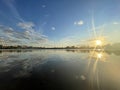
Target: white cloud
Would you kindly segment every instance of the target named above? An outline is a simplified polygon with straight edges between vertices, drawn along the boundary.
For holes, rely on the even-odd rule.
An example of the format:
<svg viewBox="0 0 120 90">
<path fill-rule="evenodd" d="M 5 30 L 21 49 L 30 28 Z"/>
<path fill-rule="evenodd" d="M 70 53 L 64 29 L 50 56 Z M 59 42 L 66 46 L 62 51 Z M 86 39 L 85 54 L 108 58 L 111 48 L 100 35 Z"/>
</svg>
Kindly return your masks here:
<svg viewBox="0 0 120 90">
<path fill-rule="evenodd" d="M 23 29 L 28 30 L 30 30 L 35 26 L 33 22 L 19 22 L 18 25 L 20 27 Z"/>
<path fill-rule="evenodd" d="M 116 22 L 113 22 L 114 25 L 116 25 L 120 24 L 120 23 Z"/>
<path fill-rule="evenodd" d="M 74 25 L 76 25 L 80 26 L 84 24 L 84 23 L 81 19 L 80 21 L 76 21 L 75 20 Z"/>
<path fill-rule="evenodd" d="M 50 28 L 53 30 L 56 30 L 56 28 L 54 27 Z"/>
</svg>

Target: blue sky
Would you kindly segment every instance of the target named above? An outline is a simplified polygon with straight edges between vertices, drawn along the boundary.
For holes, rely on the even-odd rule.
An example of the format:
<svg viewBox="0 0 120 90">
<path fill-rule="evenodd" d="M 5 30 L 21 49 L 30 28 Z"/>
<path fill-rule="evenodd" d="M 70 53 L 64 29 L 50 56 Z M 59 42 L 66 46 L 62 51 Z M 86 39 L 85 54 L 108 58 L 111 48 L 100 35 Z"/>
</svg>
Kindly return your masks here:
<svg viewBox="0 0 120 90">
<path fill-rule="evenodd" d="M 106 35 L 109 39 L 109 41 L 114 42 L 119 42 L 119 38 L 120 26 L 119 24 L 120 20 L 120 1 L 118 0 L 0 0 L 0 40 L 2 41 L 6 41 L 7 44 L 22 44 L 26 45 L 27 44 L 35 46 L 42 46 L 40 45 L 46 46 L 50 46 L 56 43 L 56 45 L 78 45 L 82 43 L 82 40 L 88 39 L 89 37 L 88 30 L 92 31 L 92 17 L 94 18 L 95 26 L 96 28 L 100 26 L 100 29 L 105 29 L 104 31 L 104 35 Z M 112 36 L 116 36 L 115 37 L 111 39 Z"/>
</svg>

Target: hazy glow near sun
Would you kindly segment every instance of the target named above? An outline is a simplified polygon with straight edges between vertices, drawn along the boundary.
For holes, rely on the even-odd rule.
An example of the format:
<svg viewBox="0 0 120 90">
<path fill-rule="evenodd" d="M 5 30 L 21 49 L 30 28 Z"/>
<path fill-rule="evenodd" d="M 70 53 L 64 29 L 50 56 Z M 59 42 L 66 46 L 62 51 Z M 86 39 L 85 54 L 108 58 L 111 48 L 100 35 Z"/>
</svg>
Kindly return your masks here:
<svg viewBox="0 0 120 90">
<path fill-rule="evenodd" d="M 102 41 L 100 40 L 96 40 L 96 45 L 100 45 L 98 46 L 102 45 Z"/>
</svg>

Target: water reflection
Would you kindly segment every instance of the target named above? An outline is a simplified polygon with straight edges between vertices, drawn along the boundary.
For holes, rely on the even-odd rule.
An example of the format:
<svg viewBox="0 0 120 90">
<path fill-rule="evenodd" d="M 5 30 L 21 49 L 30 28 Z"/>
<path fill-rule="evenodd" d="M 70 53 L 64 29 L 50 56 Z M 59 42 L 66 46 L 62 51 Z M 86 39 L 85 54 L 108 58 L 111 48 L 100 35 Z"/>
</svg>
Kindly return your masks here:
<svg viewBox="0 0 120 90">
<path fill-rule="evenodd" d="M 0 89 L 3 90 L 26 90 L 30 89 L 57 90 L 119 90 L 120 88 L 120 74 L 119 70 L 120 66 L 120 60 L 119 62 L 120 56 L 119 57 L 120 53 L 119 51 L 105 51 L 97 50 L 93 51 L 89 50 L 81 50 L 73 49 L 75 50 L 70 49 L 66 50 L 54 50 L 50 49 L 52 50 L 17 50 L 19 51 L 13 50 L 5 50 L 1 50 L 0 57 Z"/>
<path fill-rule="evenodd" d="M 84 50 L 74 49 L 69 49 L 65 50 L 68 52 L 72 52 L 83 53 L 90 53 L 91 51 L 100 52 L 100 50 L 99 49 L 95 50 L 86 50 L 88 49 Z M 113 54 L 119 56 L 120 56 L 120 50 L 104 50 L 104 52 L 110 55 Z M 103 51 L 102 50 L 102 52 L 103 52 Z"/>
</svg>

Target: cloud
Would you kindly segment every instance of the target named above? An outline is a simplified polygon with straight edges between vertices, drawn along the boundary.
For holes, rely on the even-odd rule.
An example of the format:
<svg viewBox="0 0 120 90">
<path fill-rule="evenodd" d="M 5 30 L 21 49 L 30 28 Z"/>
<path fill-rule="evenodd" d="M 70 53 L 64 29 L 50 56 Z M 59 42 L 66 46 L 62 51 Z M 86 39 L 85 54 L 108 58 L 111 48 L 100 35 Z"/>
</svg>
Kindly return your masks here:
<svg viewBox="0 0 120 90">
<path fill-rule="evenodd" d="M 33 29 L 31 28 L 33 26 L 32 24 L 31 27 L 30 26 L 24 29 L 26 30 L 19 32 L 18 31 L 13 29 L 13 28 L 2 25 L 0 25 L 0 43 L 5 43 L 11 45 L 16 45 L 20 44 L 27 45 L 33 45 L 34 47 L 35 44 L 40 45 L 42 43 L 46 43 L 48 40 L 47 36 L 43 35 L 42 34 L 37 32 Z M 30 31 L 26 29 L 30 28 L 32 29 L 32 32 Z"/>
<path fill-rule="evenodd" d="M 4 3 L 9 9 L 13 15 L 16 20 L 18 20 L 17 22 L 17 26 L 23 30 L 19 31 L 21 30 L 15 30 L 11 27 L 6 26 L 2 25 L 0 25 L 0 40 L 3 41 L 8 44 L 25 44 L 23 45 L 27 44 L 32 45 L 36 44 L 39 45 L 44 42 L 44 43 L 48 41 L 48 37 L 42 34 L 36 30 L 34 29 L 35 25 L 33 22 L 27 22 L 24 20 L 23 20 L 18 11 L 16 7 L 15 8 L 16 3 L 15 0 L 2 0 Z M 45 7 L 47 6 L 42 6 Z"/>
<path fill-rule="evenodd" d="M 19 22 L 18 25 L 19 27 L 26 30 L 30 30 L 35 26 L 33 22 Z"/>
<path fill-rule="evenodd" d="M 74 25 L 76 25 L 80 26 L 84 24 L 84 23 L 81 19 L 80 21 L 76 21 L 75 20 Z"/>
<path fill-rule="evenodd" d="M 42 5 L 42 8 L 46 8 L 46 5 Z"/>
<path fill-rule="evenodd" d="M 56 28 L 54 27 L 50 28 L 53 30 L 56 30 Z"/>
<path fill-rule="evenodd" d="M 22 21 L 24 21 L 21 17 L 16 7 L 15 6 L 15 0 L 2 0 L 7 6 L 13 14 L 16 19 Z"/>
<path fill-rule="evenodd" d="M 24 33 L 22 33 L 26 35 L 25 36 L 29 38 L 31 40 L 33 41 L 31 42 L 40 41 L 44 41 L 46 37 L 47 39 L 47 36 L 43 35 L 35 30 L 34 31 L 35 24 L 32 22 L 19 22 L 18 25 L 21 29 L 24 29 Z"/>
<path fill-rule="evenodd" d="M 119 25 L 120 23 L 116 22 L 113 22 L 114 25 Z"/>
</svg>

